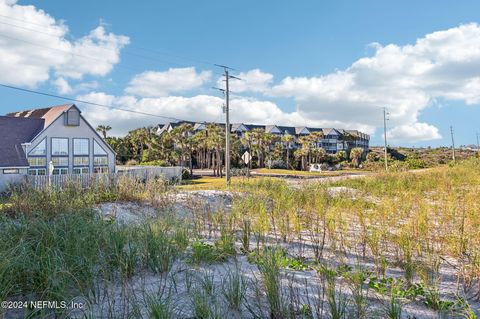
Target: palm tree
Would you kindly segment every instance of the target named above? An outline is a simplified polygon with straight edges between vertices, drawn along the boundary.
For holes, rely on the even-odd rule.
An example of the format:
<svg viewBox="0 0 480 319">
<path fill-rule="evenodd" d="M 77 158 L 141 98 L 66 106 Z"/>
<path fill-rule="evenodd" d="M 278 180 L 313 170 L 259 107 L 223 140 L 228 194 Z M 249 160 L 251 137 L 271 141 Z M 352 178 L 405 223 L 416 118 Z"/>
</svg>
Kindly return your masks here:
<svg viewBox="0 0 480 319">
<path fill-rule="evenodd" d="M 194 139 L 192 138 L 193 134 L 193 126 L 187 123 L 184 123 L 174 128 L 171 132 L 172 140 L 174 144 L 174 149 L 178 152 L 179 156 L 179 164 L 183 166 L 187 161 L 191 172 L 192 172 L 192 158 Z"/>
<path fill-rule="evenodd" d="M 253 152 L 257 153 L 258 165 L 259 169 L 265 167 L 265 160 L 266 156 L 270 153 L 272 146 L 277 138 L 274 134 L 266 133 L 263 129 L 257 128 L 249 132 L 249 137 L 251 140 L 252 153 Z"/>
<path fill-rule="evenodd" d="M 287 169 L 289 168 L 290 164 L 290 152 L 291 144 L 294 140 L 294 136 L 289 134 L 284 134 L 286 135 L 283 135 L 281 139 L 282 139 L 283 144 L 286 148 L 286 163 Z"/>
<path fill-rule="evenodd" d="M 116 159 L 118 163 L 122 164 L 126 163 L 130 158 L 131 160 L 131 149 L 127 139 L 123 138 L 115 137 L 107 137 L 106 141 L 115 152 L 116 154 Z"/>
<path fill-rule="evenodd" d="M 239 166 L 243 149 L 243 146 L 241 138 L 236 135 L 238 134 L 232 133 L 234 134 L 230 134 L 230 147 L 231 155 L 233 162 L 237 166 Z"/>
<path fill-rule="evenodd" d="M 350 143 L 356 140 L 356 137 L 351 133 L 344 131 L 343 134 L 342 138 L 343 150 L 347 151 L 347 150 L 349 147 Z"/>
<path fill-rule="evenodd" d="M 301 160 L 301 170 L 306 170 L 306 159 L 309 153 L 308 147 L 306 146 L 305 148 L 302 144 L 302 147 L 294 151 L 294 157 Z"/>
<path fill-rule="evenodd" d="M 301 149 L 302 151 L 296 154 L 297 158 L 301 155 L 302 165 L 302 170 L 306 170 L 308 164 L 311 164 L 313 158 L 320 160 L 324 160 L 325 152 L 323 148 L 319 147 L 319 142 L 323 137 L 323 133 L 319 131 L 313 132 L 311 134 L 300 137 L 298 141 L 302 145 Z"/>
<path fill-rule="evenodd" d="M 358 147 L 356 147 L 352 149 L 350 153 L 350 158 L 354 166 L 357 167 L 359 166 L 361 157 L 363 154 L 363 149 Z"/>
<path fill-rule="evenodd" d="M 104 139 L 108 138 L 107 137 L 107 132 L 111 130 L 112 128 L 111 126 L 107 125 L 98 125 L 96 129 L 96 131 L 101 133 Z"/>
<path fill-rule="evenodd" d="M 198 132 L 192 137 L 196 146 L 196 152 L 197 166 L 202 169 L 206 167 L 207 163 L 208 146 L 207 141 L 207 130 L 202 130 Z"/>
<path fill-rule="evenodd" d="M 223 168 L 223 160 L 222 156 L 223 152 L 223 146 L 225 143 L 225 136 L 222 130 L 218 125 L 214 124 L 208 124 L 207 127 L 207 133 L 208 135 L 207 140 L 207 144 L 209 149 L 213 150 L 212 157 L 213 158 L 212 163 L 214 174 L 216 176 L 222 177 L 223 175 L 222 166 Z"/>
<path fill-rule="evenodd" d="M 340 162 L 345 161 L 347 158 L 347 152 L 344 150 L 340 150 L 342 151 L 338 151 L 336 155 L 335 154 L 336 159 Z"/>
<path fill-rule="evenodd" d="M 263 151 L 265 155 L 263 157 L 268 160 L 267 161 L 270 169 L 270 166 L 272 162 L 274 146 L 277 141 L 278 141 L 279 137 L 280 136 L 270 133 L 263 133 L 262 140 L 263 138 Z"/>
<path fill-rule="evenodd" d="M 151 151 L 153 148 L 152 142 L 150 140 L 151 134 L 152 134 L 148 128 L 139 128 L 129 132 L 125 138 L 127 142 L 131 145 L 131 149 L 133 152 L 133 156 L 138 162 L 148 161 L 150 158 Z"/>
<path fill-rule="evenodd" d="M 327 157 L 327 154 L 324 148 L 320 147 L 316 147 L 311 150 L 313 161 L 315 163 L 321 163 L 325 161 Z"/>
</svg>

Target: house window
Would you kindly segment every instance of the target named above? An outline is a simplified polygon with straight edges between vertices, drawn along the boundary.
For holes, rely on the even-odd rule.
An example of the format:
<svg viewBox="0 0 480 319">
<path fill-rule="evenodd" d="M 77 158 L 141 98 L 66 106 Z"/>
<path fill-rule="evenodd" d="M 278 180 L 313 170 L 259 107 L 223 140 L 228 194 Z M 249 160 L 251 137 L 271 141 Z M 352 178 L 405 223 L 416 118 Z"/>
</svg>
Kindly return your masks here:
<svg viewBox="0 0 480 319">
<path fill-rule="evenodd" d="M 89 172 L 89 168 L 87 167 L 76 167 L 74 168 L 73 169 L 73 174 L 88 174 Z"/>
<path fill-rule="evenodd" d="M 54 175 L 67 175 L 68 173 L 68 168 L 55 168 L 52 173 Z"/>
<path fill-rule="evenodd" d="M 74 138 L 73 141 L 73 156 L 74 154 L 73 163 L 74 166 L 73 171 L 74 174 L 82 174 L 89 173 L 89 168 L 83 166 L 89 166 L 90 162 L 89 153 L 90 153 L 89 148 L 89 139 L 81 138 Z M 77 167 L 82 166 L 84 167 Z"/>
<path fill-rule="evenodd" d="M 51 155 L 56 156 L 68 156 L 69 153 L 68 138 L 52 138 L 51 143 Z"/>
<path fill-rule="evenodd" d="M 38 169 L 29 169 L 28 172 L 29 175 L 37 175 L 42 176 L 46 175 L 46 169 L 44 168 L 40 168 Z"/>
<path fill-rule="evenodd" d="M 95 166 L 108 165 L 108 157 L 106 156 L 95 156 L 94 159 L 94 164 Z"/>
<path fill-rule="evenodd" d="M 83 155 L 89 155 L 89 139 L 81 138 L 74 138 L 73 141 L 73 154 L 74 156 Z"/>
<path fill-rule="evenodd" d="M 99 143 L 95 140 L 94 141 L 94 155 L 107 155 L 107 153 Z"/>
<path fill-rule="evenodd" d="M 108 161 L 108 154 L 100 144 L 95 140 L 94 141 L 94 173 L 107 173 L 109 172 Z"/>
<path fill-rule="evenodd" d="M 106 166 L 101 166 L 99 167 L 95 167 L 94 169 L 94 173 L 98 173 L 103 174 L 109 173 L 109 168 Z"/>
<path fill-rule="evenodd" d="M 29 157 L 28 160 L 30 166 L 34 167 L 38 167 L 40 166 L 45 167 L 46 165 L 46 157 Z"/>
<path fill-rule="evenodd" d="M 46 138 L 43 139 L 43 140 L 38 143 L 36 147 L 31 150 L 28 154 L 32 156 L 46 156 L 47 151 L 46 146 Z"/>
<path fill-rule="evenodd" d="M 3 174 L 17 174 L 19 173 L 19 169 L 3 169 Z"/>
<path fill-rule="evenodd" d="M 65 124 L 65 125 L 70 126 L 79 126 L 80 124 L 80 115 L 77 109 L 73 108 L 72 108 L 66 113 Z"/>
<path fill-rule="evenodd" d="M 74 166 L 89 166 L 90 161 L 89 156 L 75 156 L 74 159 Z"/>
<path fill-rule="evenodd" d="M 52 162 L 55 167 L 60 166 L 68 166 L 69 164 L 69 159 L 68 157 L 60 156 L 62 157 L 56 156 L 58 157 L 52 157 Z"/>
</svg>

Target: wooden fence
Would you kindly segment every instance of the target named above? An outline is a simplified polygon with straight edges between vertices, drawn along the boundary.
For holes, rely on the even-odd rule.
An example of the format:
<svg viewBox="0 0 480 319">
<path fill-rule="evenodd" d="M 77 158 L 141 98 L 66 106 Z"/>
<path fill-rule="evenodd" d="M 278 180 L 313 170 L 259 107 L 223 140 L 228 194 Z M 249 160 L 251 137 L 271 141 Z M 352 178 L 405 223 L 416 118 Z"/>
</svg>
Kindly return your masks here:
<svg viewBox="0 0 480 319">
<path fill-rule="evenodd" d="M 121 177 L 128 176 L 139 180 L 146 181 L 150 179 L 181 180 L 182 172 L 182 167 L 138 167 L 140 168 L 128 169 L 120 169 L 115 173 L 78 174 L 57 175 L 43 176 L 33 176 L 29 175 L 25 176 L 25 182 L 29 185 L 38 190 L 43 190 L 49 188 L 62 188 L 67 185 L 74 184 L 83 188 L 87 188 L 96 185 L 96 186 L 101 185 L 107 187 L 115 185 Z"/>
</svg>

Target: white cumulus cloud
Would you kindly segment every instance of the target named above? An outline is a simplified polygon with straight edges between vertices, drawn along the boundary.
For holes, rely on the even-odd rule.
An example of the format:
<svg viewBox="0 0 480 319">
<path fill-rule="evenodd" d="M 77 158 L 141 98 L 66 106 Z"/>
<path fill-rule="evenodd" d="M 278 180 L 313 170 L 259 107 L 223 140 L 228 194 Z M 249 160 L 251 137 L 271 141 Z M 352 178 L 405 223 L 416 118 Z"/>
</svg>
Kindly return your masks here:
<svg viewBox="0 0 480 319">
<path fill-rule="evenodd" d="M 390 140 L 397 141 L 426 141 L 434 139 L 440 139 L 441 136 L 437 128 L 433 126 L 426 123 L 420 123 L 419 122 L 409 125 L 400 125 L 395 127 L 387 132 L 387 136 Z"/>
<path fill-rule="evenodd" d="M 372 56 L 359 59 L 346 69 L 317 77 L 287 77 L 273 87 L 270 93 L 275 96 L 292 97 L 296 100 L 298 109 L 304 116 L 314 119 L 335 120 L 343 122 L 346 128 L 359 122 L 373 130 L 382 124 L 381 107 L 387 107 L 390 113 L 391 133 L 396 140 L 412 142 L 436 139 L 440 137 L 438 129 L 429 124 L 419 122 L 419 116 L 422 110 L 430 106 L 439 98 L 450 100 L 458 100 L 468 104 L 480 103 L 480 25 L 472 23 L 428 34 L 414 43 L 402 46 L 391 44 L 383 46 L 379 44 L 374 45 L 375 52 Z"/>
<path fill-rule="evenodd" d="M 172 93 L 186 92 L 201 87 L 211 79 L 211 71 L 205 71 L 197 72 L 194 67 L 188 67 L 186 68 L 171 68 L 166 71 L 146 71 L 135 76 L 130 82 L 125 91 L 126 93 L 146 97 L 157 97 L 166 96 Z"/>
<path fill-rule="evenodd" d="M 259 69 L 254 69 L 246 72 L 242 72 L 241 73 L 234 75 L 240 79 L 232 79 L 230 82 L 230 87 L 233 92 L 256 92 L 265 93 L 270 90 L 270 86 L 273 82 L 273 75 L 269 73 L 264 72 Z M 217 82 L 217 86 L 223 88 L 225 85 L 224 81 L 224 77 L 220 77 Z"/>
<path fill-rule="evenodd" d="M 116 35 L 112 33 L 107 33 L 103 26 L 99 26 L 93 30 L 87 35 L 71 43 L 70 52 L 67 56 L 67 60 L 63 63 L 55 67 L 57 75 L 68 77 L 75 79 L 81 79 L 84 75 L 103 76 L 109 73 L 120 60 L 120 50 L 129 43 L 129 38 L 121 35 Z"/>
<path fill-rule="evenodd" d="M 195 121 L 222 122 L 226 119 L 222 111 L 223 99 L 218 97 L 206 95 L 198 95 L 190 97 L 176 96 L 170 96 L 151 98 L 140 98 L 130 95 L 116 96 L 107 94 L 103 92 L 93 92 L 76 97 L 80 100 L 112 106 L 114 108 L 106 108 L 95 106 L 78 104 L 84 110 L 83 114 L 94 126 L 108 123 L 112 128 L 111 135 L 122 135 L 130 130 L 140 127 L 175 121 L 175 119 Z M 264 101 L 253 98 L 236 98 L 231 99 L 232 116 L 231 121 L 236 122 L 260 124 L 279 124 L 303 126 L 307 125 L 314 126 L 331 126 L 336 123 L 311 120 L 303 118 L 300 113 L 294 112 L 290 113 L 282 111 L 274 102 Z M 169 117 L 163 118 L 122 111 L 115 108 Z"/>
<path fill-rule="evenodd" d="M 31 5 L 21 5 L 13 0 L 0 0 L 0 14 L 3 18 L 0 24 L 0 81 L 9 84 L 33 87 L 51 79 L 52 76 L 60 78 L 53 84 L 64 92 L 68 92 L 66 78 L 79 79 L 86 75 L 103 76 L 112 70 L 113 66 L 119 62 L 121 49 L 129 43 L 129 38 L 124 36 L 106 32 L 103 26 L 97 27 L 87 35 L 76 40 L 68 40 L 69 30 L 62 20 L 57 20 L 46 12 Z"/>
</svg>

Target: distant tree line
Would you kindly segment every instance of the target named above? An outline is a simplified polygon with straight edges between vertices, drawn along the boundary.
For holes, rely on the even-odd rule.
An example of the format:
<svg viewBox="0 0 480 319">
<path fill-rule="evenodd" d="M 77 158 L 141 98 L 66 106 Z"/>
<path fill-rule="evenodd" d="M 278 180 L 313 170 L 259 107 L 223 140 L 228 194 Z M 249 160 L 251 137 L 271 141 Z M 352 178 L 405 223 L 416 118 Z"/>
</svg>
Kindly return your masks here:
<svg viewBox="0 0 480 319">
<path fill-rule="evenodd" d="M 174 128 L 169 132 L 164 132 L 160 135 L 156 134 L 157 127 L 145 127 L 132 130 L 124 137 L 107 137 L 107 133 L 112 127 L 100 125 L 97 129 L 117 154 L 117 162 L 124 164 L 181 165 L 191 168 L 213 169 L 216 176 L 222 176 L 222 170 L 224 163 L 225 131 L 219 126 L 214 124 L 207 124 L 205 130 L 194 132 L 192 125 L 185 123 Z M 279 135 L 268 133 L 261 129 L 254 129 L 245 133 L 243 137 L 239 137 L 235 134 L 231 133 L 231 144 L 232 166 L 241 168 L 246 166 L 241 159 L 242 154 L 247 150 L 252 156 L 252 160 L 247 164 L 251 168 L 283 168 L 307 170 L 312 163 L 327 163 L 332 165 L 340 163 L 355 166 L 359 166 L 364 153 L 362 148 L 354 148 L 347 152 L 342 150 L 334 154 L 327 154 L 324 148 L 317 146 L 324 135 L 320 132 L 314 132 L 296 139 L 293 135 Z M 344 142 L 349 142 L 347 137 Z"/>
</svg>

